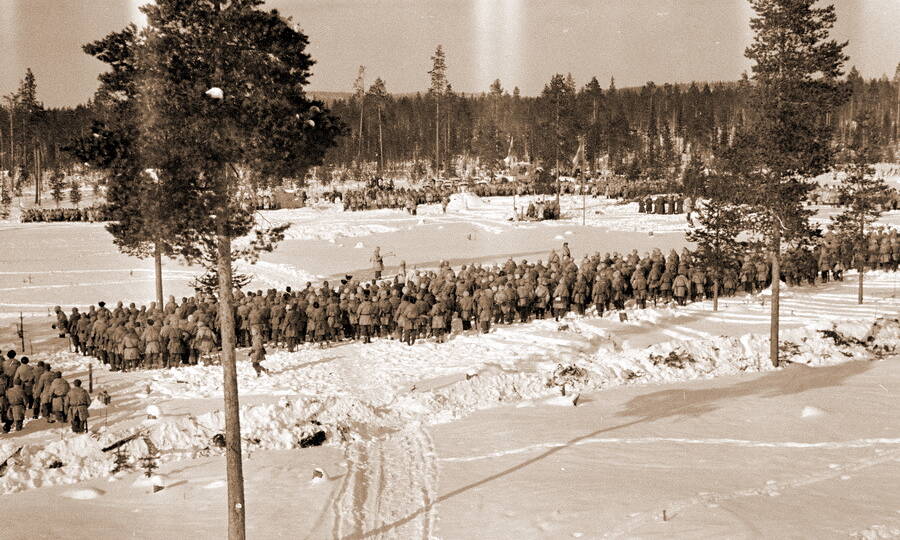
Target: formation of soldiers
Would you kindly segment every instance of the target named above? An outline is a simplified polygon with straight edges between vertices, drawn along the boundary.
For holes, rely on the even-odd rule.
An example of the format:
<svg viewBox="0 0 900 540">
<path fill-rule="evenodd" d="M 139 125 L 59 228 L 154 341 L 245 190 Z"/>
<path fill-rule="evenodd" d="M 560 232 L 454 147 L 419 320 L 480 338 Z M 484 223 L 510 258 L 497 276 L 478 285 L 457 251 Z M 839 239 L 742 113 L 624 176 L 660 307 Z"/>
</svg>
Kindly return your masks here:
<svg viewBox="0 0 900 540">
<path fill-rule="evenodd" d="M 70 384 L 62 375 L 61 371 L 52 369 L 51 364 L 41 361 L 33 366 L 27 356 L 17 357 L 16 351 L 8 350 L 2 360 L 2 369 L 0 369 L 0 422 L 4 433 L 8 433 L 14 427 L 16 431 L 23 430 L 25 419 L 30 418 L 36 420 L 40 417 L 46 418 L 48 422 L 70 422 L 73 431 L 77 433 L 86 431 L 91 397 L 83 387 L 80 379 L 76 379 Z"/>
<path fill-rule="evenodd" d="M 671 195 L 648 196 L 638 200 L 638 210 L 640 213 L 657 214 L 679 214 L 684 213 L 692 207 L 692 202 L 690 198 L 683 198 L 679 196 Z"/>
<path fill-rule="evenodd" d="M 294 350 L 303 343 L 329 344 L 346 340 L 370 341 L 374 337 L 399 339 L 411 345 L 418 339 L 432 337 L 442 342 L 447 335 L 475 328 L 487 333 L 492 325 L 552 317 L 559 319 L 569 313 L 604 312 L 624 309 L 627 301 L 640 308 L 672 302 L 680 305 L 710 297 L 716 285 L 720 296 L 759 292 L 771 283 L 771 266 L 763 253 L 752 252 L 716 277 L 712 269 L 702 265 L 697 253 L 688 250 L 639 254 L 597 253 L 575 261 L 565 243 L 560 251 L 552 251 L 547 261 L 509 260 L 499 266 L 465 265 L 455 269 L 443 262 L 438 269 L 361 282 L 348 275 L 338 283 L 307 284 L 299 290 L 235 292 L 236 341 L 240 347 L 253 347 L 257 365 L 264 356 L 265 345 Z M 110 365 L 113 370 L 169 367 L 215 361 L 220 342 L 216 298 L 200 294 L 177 302 L 171 296 L 164 306 L 124 306 L 121 302 L 111 310 L 101 303 L 81 313 L 75 307 L 69 316 L 57 308 L 57 327 L 70 337 L 77 350 Z M 871 234 L 868 243 L 859 250 L 828 235 L 816 249 L 796 249 L 784 254 L 781 278 L 792 285 L 840 278 L 853 261 L 863 257 L 868 267 L 896 271 L 900 257 L 897 231 L 881 231 Z M 379 267 L 379 257 L 373 257 L 373 264 Z"/>
<path fill-rule="evenodd" d="M 530 202 L 525 211 L 524 215 L 525 219 L 537 221 L 559 219 L 560 215 L 560 208 L 558 203 L 554 200 L 539 200 Z"/>
<path fill-rule="evenodd" d="M 31 208 L 23 210 L 21 216 L 21 222 L 98 222 L 107 220 L 107 215 L 103 207 L 95 205 L 83 208 Z"/>
<path fill-rule="evenodd" d="M 348 191 L 343 194 L 343 206 L 345 211 L 356 211 L 388 208 L 393 209 L 405 209 L 411 214 L 415 215 L 417 206 L 423 204 L 431 204 L 441 202 L 446 207 L 451 193 L 455 192 L 454 188 L 441 186 L 422 188 L 403 188 L 395 189 L 391 186 L 380 186 Z"/>
</svg>

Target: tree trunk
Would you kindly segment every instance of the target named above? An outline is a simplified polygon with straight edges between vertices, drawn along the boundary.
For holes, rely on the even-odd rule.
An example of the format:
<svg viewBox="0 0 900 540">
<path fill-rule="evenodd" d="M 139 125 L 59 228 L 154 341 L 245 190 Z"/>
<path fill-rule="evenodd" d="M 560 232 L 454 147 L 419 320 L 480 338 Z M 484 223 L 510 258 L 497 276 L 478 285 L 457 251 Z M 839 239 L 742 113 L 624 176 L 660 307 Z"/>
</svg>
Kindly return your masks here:
<svg viewBox="0 0 900 540">
<path fill-rule="evenodd" d="M 14 102 L 12 98 L 8 98 L 8 103 L 9 107 L 8 111 L 9 121 L 9 145 L 10 149 L 9 172 L 11 179 L 16 171 L 15 139 L 14 134 Z"/>
<path fill-rule="evenodd" d="M 718 309 L 719 284 L 718 277 L 713 284 L 713 308 L 714 312 L 719 310 Z"/>
<path fill-rule="evenodd" d="M 858 304 L 863 304 L 863 293 L 864 285 L 863 287 L 864 278 L 865 264 L 862 257 L 860 258 L 860 262 L 858 270 Z M 861 244 L 859 245 L 865 246 L 865 226 L 864 222 L 861 222 L 860 232 Z"/>
<path fill-rule="evenodd" d="M 560 190 L 560 177 L 559 162 L 560 144 L 561 146 L 560 136 L 559 119 L 560 121 L 559 101 L 559 97 L 557 96 L 555 104 L 556 104 L 555 111 L 555 149 L 556 183 L 556 202 L 559 213 L 559 217 L 561 217 Z"/>
<path fill-rule="evenodd" d="M 771 276 L 771 298 L 770 341 L 770 358 L 774 367 L 779 367 L 779 320 L 780 298 L 780 249 L 781 235 L 780 224 L 776 222 L 774 226 L 775 230 L 773 241 L 772 263 Z"/>
<path fill-rule="evenodd" d="M 863 287 L 864 277 L 864 266 L 860 265 L 858 272 L 858 304 L 863 304 L 863 293 L 864 285 Z"/>
<path fill-rule="evenodd" d="M 41 188 L 40 183 L 41 177 L 39 149 L 38 146 L 33 146 L 33 171 L 35 186 L 35 198 L 34 202 L 36 206 L 41 206 L 40 192 Z"/>
<path fill-rule="evenodd" d="M 364 115 L 364 98 L 360 98 L 360 112 L 359 135 L 358 133 L 359 141 L 357 159 L 357 165 L 361 162 L 362 149 L 363 145 L 363 131 L 364 123 L 363 125 Z"/>
<path fill-rule="evenodd" d="M 223 367 L 224 389 L 228 519 L 228 540 L 245 540 L 245 531 L 244 485 L 242 467 L 238 385 L 237 386 L 235 347 L 235 329 L 232 290 L 232 266 L 231 239 L 227 231 L 228 213 L 226 208 L 217 217 L 217 255 L 219 290 L 218 314 L 220 323 L 221 343 L 221 362 Z"/>
<path fill-rule="evenodd" d="M 435 167 L 439 172 L 440 164 L 440 155 L 439 136 L 440 132 L 439 125 L 440 112 L 439 105 L 439 97 L 435 95 L 436 108 L 435 127 Z"/>
<path fill-rule="evenodd" d="M 155 242 L 154 247 L 154 264 L 155 274 L 156 296 L 157 305 L 160 310 L 164 309 L 163 294 L 162 267 L 161 260 L 161 251 L 159 242 Z"/>
<path fill-rule="evenodd" d="M 382 121 L 382 110 L 379 108 L 378 112 L 379 126 L 378 125 L 379 131 L 379 175 L 381 175 L 384 168 L 384 151 L 383 144 Z"/>
</svg>

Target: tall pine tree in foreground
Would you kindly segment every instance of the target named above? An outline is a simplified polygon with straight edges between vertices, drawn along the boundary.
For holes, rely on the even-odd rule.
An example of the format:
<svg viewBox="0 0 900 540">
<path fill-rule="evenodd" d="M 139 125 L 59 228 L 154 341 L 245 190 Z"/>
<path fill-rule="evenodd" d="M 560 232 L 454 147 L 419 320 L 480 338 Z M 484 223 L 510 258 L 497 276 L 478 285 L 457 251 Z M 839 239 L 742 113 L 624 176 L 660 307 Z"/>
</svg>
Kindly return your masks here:
<svg viewBox="0 0 900 540">
<path fill-rule="evenodd" d="M 175 257 L 180 244 L 189 243 L 189 239 L 179 237 L 179 232 L 185 228 L 179 223 L 184 217 L 183 213 L 170 211 L 183 205 L 180 193 L 167 191 L 165 181 L 169 172 L 158 168 L 140 149 L 140 138 L 146 117 L 154 115 L 153 111 L 142 107 L 139 98 L 148 64 L 140 61 L 139 54 L 146 55 L 144 39 L 133 24 L 84 46 L 84 51 L 109 65 L 110 70 L 99 75 L 100 85 L 93 99 L 99 114 L 89 134 L 74 141 L 67 150 L 80 160 L 104 171 L 107 179 L 106 212 L 109 217 L 106 227 L 121 252 L 140 258 L 153 257 L 157 306 L 163 306 L 162 256 Z"/>
<path fill-rule="evenodd" d="M 865 111 L 861 111 L 857 116 L 848 153 L 848 162 L 842 167 L 844 176 L 838 189 L 842 200 L 848 205 L 843 212 L 833 218 L 833 228 L 839 237 L 846 240 L 858 250 L 854 262 L 858 271 L 858 303 L 863 304 L 863 296 L 866 247 L 868 243 L 867 238 L 871 225 L 878 220 L 890 195 L 889 188 L 883 178 L 876 176 L 873 164 L 877 159 L 878 145 L 877 129 L 873 129 L 871 115 Z"/>
<path fill-rule="evenodd" d="M 146 189 L 155 184 L 164 196 L 166 224 L 171 226 L 169 238 L 181 257 L 198 262 L 212 251 L 218 270 L 218 310 L 224 379 L 226 459 L 228 483 L 228 532 L 232 540 L 246 537 L 238 395 L 235 360 L 235 338 L 232 266 L 235 255 L 253 259 L 261 250 L 272 249 L 284 230 L 255 231 L 254 209 L 237 198 L 238 185 L 250 183 L 251 174 L 256 185 L 278 182 L 287 177 L 301 177 L 309 167 L 317 165 L 344 129 L 340 122 L 304 93 L 313 61 L 305 51 L 309 39 L 276 11 L 261 11 L 262 0 L 158 0 L 141 8 L 147 17 L 147 26 L 131 39 L 117 40 L 110 53 L 128 59 L 112 69 L 134 93 L 115 92 L 112 98 L 135 101 L 136 123 L 127 121 L 98 132 L 98 139 L 125 154 L 132 152 L 138 156 L 126 170 L 134 178 L 150 178 L 139 183 L 136 211 L 156 192 Z M 232 240 L 250 234 L 250 238 L 238 251 L 232 250 Z"/>
<path fill-rule="evenodd" d="M 750 0 L 756 15 L 750 23 L 755 38 L 744 54 L 752 61 L 753 109 L 756 114 L 741 142 L 753 150 L 748 153 L 756 159 L 745 172 L 750 180 L 738 188 L 757 210 L 757 225 L 770 250 L 772 286 L 770 359 L 775 367 L 779 365 L 780 262 L 783 235 L 789 230 L 798 231 L 790 222 L 799 222 L 800 228 L 808 228 L 808 214 L 802 206 L 812 185 L 809 179 L 829 169 L 833 160 L 831 112 L 846 100 L 847 93 L 841 80 L 842 67 L 847 58 L 842 51 L 847 44 L 828 38 L 836 19 L 834 6 L 814 7 L 816 0 Z"/>
</svg>

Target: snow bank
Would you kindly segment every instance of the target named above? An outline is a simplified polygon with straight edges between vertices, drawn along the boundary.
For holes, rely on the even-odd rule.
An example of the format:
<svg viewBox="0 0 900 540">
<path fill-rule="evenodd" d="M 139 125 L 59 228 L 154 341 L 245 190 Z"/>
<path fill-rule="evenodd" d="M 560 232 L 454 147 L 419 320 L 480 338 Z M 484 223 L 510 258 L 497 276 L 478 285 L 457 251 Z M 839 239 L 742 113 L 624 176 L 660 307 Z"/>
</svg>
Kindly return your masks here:
<svg viewBox="0 0 900 540">
<path fill-rule="evenodd" d="M 88 500 L 95 499 L 105 494 L 103 491 L 95 488 L 88 488 L 84 489 L 69 490 L 61 494 L 62 497 L 78 500 Z"/>
<path fill-rule="evenodd" d="M 451 194 L 449 203 L 447 207 L 448 212 L 458 212 L 468 210 L 478 210 L 490 206 L 490 199 L 486 200 L 481 198 L 470 192 L 459 193 Z"/>
</svg>

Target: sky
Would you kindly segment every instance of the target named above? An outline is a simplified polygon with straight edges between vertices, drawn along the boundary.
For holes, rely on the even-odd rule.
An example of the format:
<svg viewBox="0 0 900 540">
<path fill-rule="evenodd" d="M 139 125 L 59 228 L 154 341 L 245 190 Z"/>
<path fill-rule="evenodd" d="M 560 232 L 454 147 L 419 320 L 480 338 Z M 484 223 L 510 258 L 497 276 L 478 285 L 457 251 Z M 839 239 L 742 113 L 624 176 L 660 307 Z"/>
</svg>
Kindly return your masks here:
<svg viewBox="0 0 900 540">
<path fill-rule="evenodd" d="M 748 23 L 753 11 L 746 0 L 267 0 L 266 5 L 291 17 L 310 37 L 309 51 L 316 61 L 309 90 L 350 91 L 359 65 L 366 65 L 366 85 L 381 76 L 390 92 L 423 92 L 429 83 L 430 58 L 439 43 L 447 54 L 448 78 L 457 92 L 484 92 L 497 77 L 508 91 L 517 85 L 524 95 L 537 95 L 554 73 L 572 73 L 580 86 L 595 75 L 605 88 L 614 75 L 618 87 L 698 80 L 735 80 L 750 67 L 742 52 L 752 39 Z M 0 96 L 14 91 L 29 66 L 36 75 L 39 97 L 48 107 L 84 103 L 93 93 L 104 64 L 82 53 L 81 46 L 142 18 L 136 7 L 148 0 L 0 0 Z M 846 51 L 864 77 L 892 76 L 900 58 L 900 0 L 836 0 L 838 21 L 832 37 L 851 41 Z"/>
</svg>

